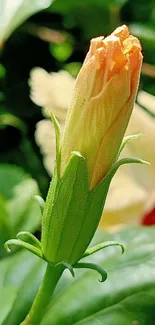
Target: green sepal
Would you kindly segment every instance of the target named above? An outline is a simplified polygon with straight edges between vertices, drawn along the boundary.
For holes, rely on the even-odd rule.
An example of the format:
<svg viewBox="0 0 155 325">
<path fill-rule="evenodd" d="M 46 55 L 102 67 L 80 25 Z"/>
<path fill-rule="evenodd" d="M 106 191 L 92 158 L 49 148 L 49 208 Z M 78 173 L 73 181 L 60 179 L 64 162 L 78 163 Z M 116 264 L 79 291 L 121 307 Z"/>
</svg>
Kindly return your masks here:
<svg viewBox="0 0 155 325">
<path fill-rule="evenodd" d="M 19 239 L 11 239 L 6 242 L 5 242 L 4 246 L 7 251 L 7 252 L 11 252 L 11 246 L 16 246 L 27 249 L 28 250 L 39 257 L 43 259 L 44 259 L 43 254 L 41 250 L 42 249 L 37 248 L 37 247 L 30 244 Z"/>
<path fill-rule="evenodd" d="M 124 248 L 123 244 L 120 243 L 116 241 L 105 241 L 107 242 L 100 243 L 92 247 L 88 248 L 85 252 L 82 257 L 83 258 L 87 257 L 97 252 L 98 252 L 98 251 L 111 246 L 120 246 L 122 254 L 124 253 Z"/>
<path fill-rule="evenodd" d="M 56 117 L 53 112 L 50 112 L 51 118 L 52 121 L 54 126 L 56 139 L 56 169 L 58 176 L 59 178 L 60 176 L 60 169 L 61 153 L 60 144 L 61 136 L 60 125 Z"/>
<path fill-rule="evenodd" d="M 18 239 L 33 245 L 40 249 L 41 249 L 41 243 L 34 235 L 29 232 L 25 231 L 22 231 L 20 232 L 16 235 L 17 239 Z"/>
<path fill-rule="evenodd" d="M 75 275 L 74 270 L 72 265 L 66 262 L 67 261 L 63 261 L 61 262 L 60 262 L 56 264 L 55 265 L 55 266 L 60 265 L 64 266 L 64 269 L 68 269 L 70 272 L 73 278 Z"/>
<path fill-rule="evenodd" d="M 76 262 L 78 258 L 73 261 L 69 258 L 73 252 L 79 232 L 80 232 L 85 219 L 85 216 L 89 191 L 88 175 L 88 171 L 85 159 L 79 152 L 73 152 L 70 160 L 66 168 L 62 177 L 58 179 L 57 173 L 55 173 L 49 190 L 47 199 L 44 210 L 42 222 L 42 250 L 47 260 L 51 262 L 56 263 L 63 261 L 72 262 Z"/>
<path fill-rule="evenodd" d="M 107 174 L 97 187 L 91 191 L 89 190 L 88 170 L 85 158 L 78 152 L 73 152 L 62 177 L 60 177 L 60 161 L 61 157 L 60 140 L 60 129 L 59 124 L 54 115 L 52 113 L 52 121 L 53 121 L 56 133 L 56 149 L 57 153 L 56 162 L 56 167 L 53 179 L 50 186 L 43 214 L 41 247 L 44 255 L 48 262 L 57 263 L 65 260 L 72 265 L 81 259 L 90 242 L 99 223 L 111 181 L 116 171 L 121 165 L 129 163 L 148 163 L 138 158 L 126 158 L 115 162 Z M 127 143 L 133 139 L 137 139 L 140 135 L 133 135 L 125 137 L 120 148 L 117 158 Z"/>
<path fill-rule="evenodd" d="M 40 196 L 39 195 L 35 195 L 34 198 L 37 202 L 39 205 L 41 212 L 42 214 L 43 212 L 43 208 L 44 210 L 45 203 L 44 199 Z"/>
<path fill-rule="evenodd" d="M 134 135 L 129 135 L 124 137 L 119 150 L 117 155 L 116 160 L 117 161 L 121 153 L 126 145 L 133 140 L 135 140 L 139 138 L 142 134 L 136 134 Z"/>
<path fill-rule="evenodd" d="M 86 206 L 85 215 L 84 221 L 78 236 L 72 255 L 70 257 L 70 263 L 74 263 L 80 259 L 81 259 L 84 253 L 92 239 L 94 233 L 98 226 L 102 213 L 107 195 L 111 181 L 116 172 L 121 165 L 132 163 L 146 164 L 150 164 L 149 163 L 141 159 L 135 158 L 125 158 L 116 162 L 111 168 L 105 177 L 94 190 L 90 191 L 87 198 L 87 202 Z"/>
<path fill-rule="evenodd" d="M 99 265 L 92 263 L 88 263 L 80 262 L 73 265 L 74 268 L 82 268 L 91 269 L 97 271 L 100 275 L 101 273 L 101 280 L 98 281 L 103 282 L 107 279 L 107 272 Z"/>
</svg>

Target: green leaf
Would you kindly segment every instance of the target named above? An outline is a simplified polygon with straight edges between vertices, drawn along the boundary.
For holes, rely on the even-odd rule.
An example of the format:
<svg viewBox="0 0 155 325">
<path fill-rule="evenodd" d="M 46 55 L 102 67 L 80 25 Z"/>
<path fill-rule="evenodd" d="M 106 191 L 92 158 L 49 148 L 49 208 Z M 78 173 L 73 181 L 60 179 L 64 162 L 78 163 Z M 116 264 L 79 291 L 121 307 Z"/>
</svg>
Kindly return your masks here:
<svg viewBox="0 0 155 325">
<path fill-rule="evenodd" d="M 55 11 L 55 10 L 59 12 L 66 12 L 73 11 L 73 10 L 85 7 L 92 7 L 93 5 L 97 5 L 101 7 L 103 9 L 108 7 L 108 8 L 113 5 L 118 6 L 121 8 L 128 0 L 98 0 L 96 3 L 96 0 L 85 0 L 84 4 L 82 0 L 80 0 L 77 2 L 66 0 L 65 2 L 62 0 L 55 0 L 54 4 L 48 9 L 51 11 Z"/>
<path fill-rule="evenodd" d="M 99 263 L 106 270 L 108 277 L 104 284 L 97 281 L 98 277 L 93 271 L 81 272 L 77 279 L 77 273 L 73 284 L 59 292 L 59 294 L 49 305 L 42 321 L 40 325 L 59 325 L 63 324 L 68 325 L 79 324 L 128 325 L 134 324 L 134 321 L 138 321 L 137 325 L 154 325 L 150 321 L 154 319 L 155 311 L 155 228 L 135 228 L 127 229 L 119 233 L 109 235 L 110 238 L 123 243 L 126 248 L 124 255 L 120 256 L 117 248 L 110 247 L 103 251 L 99 251 L 94 255 L 90 257 L 92 262 Z M 105 236 L 103 232 L 103 238 Z"/>
<path fill-rule="evenodd" d="M 28 175 L 25 172 L 22 168 L 12 165 L 6 165 L 0 165 L 0 256 L 7 255 L 3 248 L 5 241 L 16 236 L 17 233 L 22 230 L 29 231 L 35 231 L 40 224 L 41 218 L 41 213 L 40 208 L 38 202 L 34 199 L 34 195 L 39 194 L 38 186 L 35 180 L 34 180 Z"/>
<path fill-rule="evenodd" d="M 23 135 L 25 134 L 26 130 L 26 126 L 24 122 L 20 119 L 17 117 L 7 112 L 2 114 L 0 114 L 0 127 L 3 128 L 8 126 L 12 126 L 20 130 Z M 3 94 L 1 94 L 0 95 L 2 95 L 2 97 L 0 97 L 0 100 L 3 100 Z"/>
<path fill-rule="evenodd" d="M 4 249 L 4 245 L 5 241 L 9 238 L 10 234 L 9 223 L 9 216 L 6 209 L 6 201 L 1 195 L 0 197 L 0 257 L 1 257 L 7 254 L 6 253 Z"/>
<path fill-rule="evenodd" d="M 55 44 L 52 43 L 50 47 L 50 51 L 53 57 L 55 57 L 58 61 L 63 62 L 67 60 L 71 55 L 73 51 L 73 47 L 72 44 L 67 43 Z"/>
<path fill-rule="evenodd" d="M 4 325 L 17 325 L 21 322 L 28 312 L 39 287 L 45 271 L 45 263 L 39 258 L 30 253 L 25 251 L 21 251 L 0 262 L 0 270 L 2 270 L 0 273 L 0 282 L 2 282 L 5 289 L 9 286 L 14 286 L 17 290 L 17 295 L 14 300 L 12 304 L 8 315 L 3 324 Z M 2 291 L 0 287 L 0 297 Z M 1 305 L 0 307 L 0 315 L 1 313 Z"/>
<path fill-rule="evenodd" d="M 126 248 L 124 255 L 120 256 L 120 247 L 111 247 L 107 248 L 103 251 L 99 251 L 95 254 L 88 257 L 90 262 L 101 265 L 106 271 L 108 275 L 107 280 L 103 283 L 98 283 L 98 275 L 93 271 L 75 270 L 75 277 L 74 279 L 65 271 L 59 283 L 53 298 L 46 311 L 43 319 L 40 325 L 63 325 L 73 325 L 77 324 L 82 325 L 91 324 L 96 325 L 100 324 L 105 325 L 154 325 L 155 309 L 155 227 L 133 227 L 117 233 L 109 234 L 102 231 L 98 231 L 95 236 L 91 245 L 96 245 L 105 240 L 113 240 L 121 242 Z M 3 290 L 10 287 L 17 288 L 18 294 L 9 302 L 7 317 L 2 325 L 17 325 L 24 319 L 31 305 L 45 271 L 45 263 L 29 252 L 21 251 L 5 259 L 0 262 L 0 297 L 2 297 Z M 1 305 L 0 303 L 0 315 L 2 314 Z M 138 324 L 133 322 L 138 320 Z"/>
<path fill-rule="evenodd" d="M 0 167 L 0 193 L 7 199 L 12 198 L 14 189 L 14 187 L 24 180 L 28 177 L 22 168 L 13 165 L 5 164 L 1 164 Z"/>
<path fill-rule="evenodd" d="M 4 18 L 2 20 L 1 18 L 0 27 L 0 40 L 1 42 L 6 40 L 12 33 L 15 29 L 32 15 L 39 11 L 45 9 L 51 5 L 52 1 L 53 0 L 32 0 L 34 1 L 28 0 L 12 0 L 14 1 L 6 0 L 1 0 L 0 3 L 0 16 Z"/>
<path fill-rule="evenodd" d="M 12 199 L 8 200 L 7 205 L 7 210 L 9 214 L 10 229 L 11 227 L 12 229 L 12 237 L 14 237 L 17 233 L 18 232 L 23 230 L 27 231 L 31 231 L 33 232 L 40 223 L 41 217 L 41 213 L 40 208 L 38 204 L 34 198 L 35 195 L 39 194 L 38 186 L 35 180 L 28 178 L 30 179 L 26 179 L 19 184 L 15 187 L 14 188 L 13 196 Z"/>
<path fill-rule="evenodd" d="M 6 70 L 3 64 L 0 64 L 0 79 L 3 79 L 6 75 Z"/>
<path fill-rule="evenodd" d="M 114 325 L 114 319 L 115 321 L 115 325 L 143 325 L 145 324 L 150 325 L 154 325 L 155 314 L 154 291 L 155 290 L 151 289 L 146 292 L 142 292 L 134 294 L 130 297 L 130 296 L 126 298 L 117 304 L 113 306 L 106 308 L 102 311 L 95 314 L 75 324 L 79 325 L 96 325 L 101 324 L 110 325 Z"/>
<path fill-rule="evenodd" d="M 64 65 L 64 70 L 68 71 L 72 76 L 76 78 L 77 75 L 82 65 L 81 62 L 70 62 L 72 63 L 68 63 Z"/>
<path fill-rule="evenodd" d="M 0 229 L 7 230 L 7 229 L 9 225 L 8 222 L 9 224 L 9 218 L 6 208 L 6 201 L 3 196 L 0 195 Z"/>
<path fill-rule="evenodd" d="M 5 320 L 7 316 L 8 316 L 13 304 L 15 299 L 17 295 L 17 288 L 9 286 L 1 289 L 0 302 L 0 325 L 2 325 L 4 320 Z"/>
</svg>

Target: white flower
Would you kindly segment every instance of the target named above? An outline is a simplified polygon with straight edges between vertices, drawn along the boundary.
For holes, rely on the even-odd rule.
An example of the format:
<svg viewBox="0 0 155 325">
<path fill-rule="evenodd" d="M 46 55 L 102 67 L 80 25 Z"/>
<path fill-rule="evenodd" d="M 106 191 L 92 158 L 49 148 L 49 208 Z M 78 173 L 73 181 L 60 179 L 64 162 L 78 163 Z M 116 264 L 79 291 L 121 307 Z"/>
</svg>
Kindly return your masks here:
<svg viewBox="0 0 155 325">
<path fill-rule="evenodd" d="M 135 105 L 134 112 L 128 127 L 127 132 L 128 134 L 141 133 L 142 133 L 142 136 L 137 140 L 139 141 L 134 141 L 128 145 L 128 149 L 130 153 L 130 155 L 134 156 L 143 157 L 143 159 L 147 160 L 152 164 L 147 168 L 142 168 L 141 172 L 139 167 L 134 166 L 134 175 L 138 182 L 143 185 L 146 189 L 151 190 L 155 189 L 155 118 L 154 118 L 147 112 L 141 108 L 137 105 Z M 154 99 L 154 105 L 155 103 L 155 97 Z"/>
<path fill-rule="evenodd" d="M 47 113 L 46 109 L 50 112 L 51 110 L 55 114 L 58 120 L 64 121 L 66 116 L 66 112 L 70 103 L 74 86 L 75 80 L 67 71 L 60 71 L 56 73 L 47 73 L 44 69 L 40 68 L 35 68 L 31 70 L 29 82 L 30 88 L 30 96 L 33 102 L 39 106 L 43 107 L 43 114 L 47 117 Z"/>
<path fill-rule="evenodd" d="M 143 106 L 150 110 L 154 115 L 155 113 L 155 96 L 152 95 L 142 90 L 140 92 L 139 90 L 138 97 L 138 103 Z"/>
<path fill-rule="evenodd" d="M 48 113 L 53 112 L 59 121 L 61 129 L 61 133 L 63 133 L 65 119 L 67 110 L 70 103 L 74 86 L 75 80 L 67 71 L 60 71 L 56 73 L 50 73 L 50 74 L 41 68 L 35 68 L 31 70 L 30 75 L 29 83 L 30 89 L 30 96 L 33 102 L 39 106 L 43 107 L 43 113 L 47 118 Z M 52 175 L 54 169 L 54 165 L 56 153 L 55 140 L 55 132 L 51 121 L 47 119 L 38 122 L 36 126 L 36 130 L 35 135 L 36 142 L 40 148 L 40 150 L 43 155 L 43 159 L 44 165 L 50 176 Z"/>
<path fill-rule="evenodd" d="M 148 195 L 146 190 L 136 182 L 132 175 L 130 170 L 123 167 L 122 169 L 118 170 L 116 175 L 115 175 L 111 184 L 105 207 L 103 213 L 100 223 L 100 228 L 108 228 L 112 226 L 123 224 L 131 224 L 135 225 L 141 223 L 141 216 L 143 215 Z"/>
</svg>

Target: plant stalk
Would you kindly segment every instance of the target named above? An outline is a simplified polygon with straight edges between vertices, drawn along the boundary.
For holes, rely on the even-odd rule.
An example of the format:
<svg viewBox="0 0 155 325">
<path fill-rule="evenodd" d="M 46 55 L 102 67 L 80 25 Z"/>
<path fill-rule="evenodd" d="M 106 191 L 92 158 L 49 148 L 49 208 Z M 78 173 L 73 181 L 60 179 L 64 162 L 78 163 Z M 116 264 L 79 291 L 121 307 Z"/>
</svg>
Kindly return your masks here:
<svg viewBox="0 0 155 325">
<path fill-rule="evenodd" d="M 51 300 L 52 295 L 55 288 L 63 272 L 65 267 L 61 265 L 57 265 L 55 266 L 49 263 L 48 262 L 46 272 L 42 283 L 34 301 L 31 308 L 29 313 L 25 319 L 20 325 L 39 325 L 42 319 L 46 307 Z"/>
</svg>

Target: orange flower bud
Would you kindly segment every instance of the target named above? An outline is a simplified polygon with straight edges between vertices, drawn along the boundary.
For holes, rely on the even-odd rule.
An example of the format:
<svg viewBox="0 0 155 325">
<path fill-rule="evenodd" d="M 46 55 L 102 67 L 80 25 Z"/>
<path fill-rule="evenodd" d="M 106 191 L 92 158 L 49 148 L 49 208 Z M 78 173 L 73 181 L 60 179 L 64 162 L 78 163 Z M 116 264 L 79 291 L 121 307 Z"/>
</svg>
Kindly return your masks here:
<svg viewBox="0 0 155 325">
<path fill-rule="evenodd" d="M 98 37 L 91 40 L 90 48 L 82 67 L 78 75 L 75 86 L 70 109 L 68 111 L 62 147 L 61 174 L 63 174 L 65 168 L 70 158 L 72 151 L 78 151 L 86 158 L 89 173 L 90 187 L 92 190 L 103 179 L 115 160 L 132 111 L 139 81 L 140 70 L 142 61 L 141 46 L 139 40 L 135 37 L 129 34 L 128 27 L 124 25 L 119 27 L 108 37 Z"/>
</svg>

